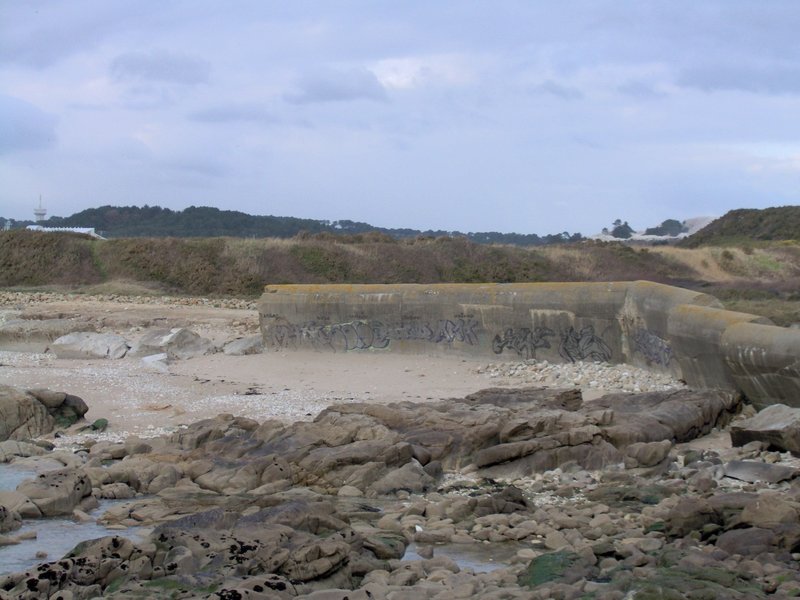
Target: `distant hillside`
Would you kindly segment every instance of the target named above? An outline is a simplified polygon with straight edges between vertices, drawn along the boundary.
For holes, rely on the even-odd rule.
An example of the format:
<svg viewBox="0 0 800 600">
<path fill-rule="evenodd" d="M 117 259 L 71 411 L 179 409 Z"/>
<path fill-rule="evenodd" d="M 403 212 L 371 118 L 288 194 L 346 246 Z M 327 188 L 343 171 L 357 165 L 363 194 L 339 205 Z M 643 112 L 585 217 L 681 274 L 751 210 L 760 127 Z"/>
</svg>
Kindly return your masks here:
<svg viewBox="0 0 800 600">
<path fill-rule="evenodd" d="M 98 240 L 75 234 L 14 230 L 0 233 L 0 287 L 58 285 L 81 286 L 123 281 L 157 286 L 174 294 L 259 296 L 265 284 L 286 283 L 438 283 L 612 280 L 651 279 L 665 282 L 691 279 L 695 272 L 667 257 L 617 244 L 597 242 L 535 248 L 481 245 L 459 237 L 420 237 L 400 241 L 382 234 L 335 236 L 323 233 L 284 240 L 277 239 L 195 238 L 158 237 Z"/>
<path fill-rule="evenodd" d="M 290 238 L 300 234 L 318 234 L 359 235 L 374 232 L 384 234 L 396 239 L 406 239 L 418 237 L 466 237 L 475 243 L 488 244 L 495 243 L 534 246 L 583 240 L 581 235 L 566 232 L 543 236 L 528 234 L 489 232 L 463 233 L 456 231 L 400 229 L 379 228 L 366 223 L 347 220 L 332 221 L 270 216 L 255 216 L 240 212 L 207 207 L 190 207 L 180 212 L 155 206 L 129 207 L 102 206 L 98 208 L 88 209 L 67 217 L 52 217 L 40 223 L 46 227 L 91 227 L 106 238 L 141 237 L 199 237 Z M 24 227 L 32 222 L 15 222 L 15 228 Z M 0 228 L 5 224 L 5 219 L 0 219 Z"/>
<path fill-rule="evenodd" d="M 763 209 L 740 209 L 734 210 L 715 220 L 694 234 L 682 241 L 680 245 L 687 247 L 696 247 L 704 245 L 724 245 L 741 243 L 750 240 L 770 241 L 777 240 L 800 240 L 800 206 L 783 206 Z"/>
</svg>

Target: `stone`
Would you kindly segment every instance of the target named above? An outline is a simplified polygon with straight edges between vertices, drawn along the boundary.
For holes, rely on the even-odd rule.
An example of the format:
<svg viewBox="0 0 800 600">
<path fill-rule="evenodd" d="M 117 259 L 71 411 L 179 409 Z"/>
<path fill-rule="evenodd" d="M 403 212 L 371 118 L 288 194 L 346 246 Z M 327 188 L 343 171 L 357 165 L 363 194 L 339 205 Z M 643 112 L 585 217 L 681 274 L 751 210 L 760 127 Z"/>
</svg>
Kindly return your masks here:
<svg viewBox="0 0 800 600">
<path fill-rule="evenodd" d="M 209 340 L 186 328 L 174 328 L 172 329 L 158 329 L 148 331 L 133 347 L 130 353 L 135 356 L 147 356 L 166 353 L 169 359 L 184 359 L 214 353 L 216 349 L 215 345 Z"/>
<path fill-rule="evenodd" d="M 766 529 L 754 527 L 740 529 L 736 529 L 724 532 L 718 538 L 715 545 L 719 548 L 731 554 L 737 554 L 745 556 L 756 556 L 765 552 L 773 551 L 777 540 L 775 534 L 771 531 Z"/>
<path fill-rule="evenodd" d="M 0 463 L 5 463 L 9 462 L 15 458 L 22 457 L 40 456 L 48 453 L 45 449 L 35 444 L 13 440 L 0 441 Z"/>
<path fill-rule="evenodd" d="M 24 440 L 38 437 L 53 430 L 55 423 L 46 406 L 36 399 L 33 395 L 13 387 L 0 384 L 0 441 L 9 439 L 18 440 Z"/>
<path fill-rule="evenodd" d="M 17 486 L 17 492 L 27 497 L 41 512 L 42 516 L 70 515 L 83 498 L 89 495 L 92 489 L 89 477 L 80 470 L 70 469 L 64 469 L 45 472 L 30 480 L 26 480 Z"/>
<path fill-rule="evenodd" d="M 662 462 L 668 455 L 672 447 L 672 440 L 662 440 L 662 441 L 646 443 L 642 442 L 633 443 L 625 448 L 625 456 L 635 459 L 639 467 L 647 467 L 654 466 Z"/>
<path fill-rule="evenodd" d="M 667 518 L 669 525 L 667 532 L 670 536 L 681 537 L 688 535 L 693 531 L 699 530 L 709 523 L 720 525 L 721 519 L 717 513 L 707 500 L 695 497 L 682 497 L 670 511 Z"/>
<path fill-rule="evenodd" d="M 755 527 L 770 529 L 775 529 L 783 524 L 798 523 L 800 504 L 788 500 L 776 494 L 763 493 L 759 495 L 758 499 L 744 507 L 741 514 L 741 521 Z"/>
<path fill-rule="evenodd" d="M 21 528 L 21 517 L 19 513 L 0 503 L 0 533 L 6 533 Z"/>
<path fill-rule="evenodd" d="M 124 358 L 131 346 L 126 339 L 119 335 L 112 333 L 74 332 L 58 338 L 51 344 L 50 349 L 60 359 L 100 359 L 104 358 L 115 359 Z"/>
<path fill-rule="evenodd" d="M 800 474 L 799 470 L 786 466 L 765 463 L 757 461 L 741 461 L 740 460 L 727 462 L 724 467 L 724 476 L 752 483 L 758 482 L 773 483 L 777 483 L 795 478 Z"/>
<path fill-rule="evenodd" d="M 263 337 L 259 334 L 249 336 L 230 341 L 223 346 L 223 353 L 227 355 L 238 356 L 248 355 L 261 353 L 263 350 Z"/>
<path fill-rule="evenodd" d="M 731 443 L 735 446 L 739 447 L 754 441 L 763 442 L 778 449 L 800 455 L 800 408 L 794 408 L 781 404 L 774 404 L 762 410 L 755 416 L 749 419 L 733 423 L 730 429 Z"/>
</svg>

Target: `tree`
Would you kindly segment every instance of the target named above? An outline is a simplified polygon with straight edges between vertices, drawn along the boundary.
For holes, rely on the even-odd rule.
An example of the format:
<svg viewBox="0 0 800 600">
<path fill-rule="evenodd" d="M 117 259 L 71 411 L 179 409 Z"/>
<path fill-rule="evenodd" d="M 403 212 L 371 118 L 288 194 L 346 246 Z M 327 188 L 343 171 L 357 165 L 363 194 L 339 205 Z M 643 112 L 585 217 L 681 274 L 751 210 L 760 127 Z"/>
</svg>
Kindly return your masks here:
<svg viewBox="0 0 800 600">
<path fill-rule="evenodd" d="M 629 225 L 627 221 L 621 223 L 617 220 L 613 229 L 611 232 L 611 235 L 616 238 L 627 239 L 631 237 L 634 231 Z"/>
</svg>

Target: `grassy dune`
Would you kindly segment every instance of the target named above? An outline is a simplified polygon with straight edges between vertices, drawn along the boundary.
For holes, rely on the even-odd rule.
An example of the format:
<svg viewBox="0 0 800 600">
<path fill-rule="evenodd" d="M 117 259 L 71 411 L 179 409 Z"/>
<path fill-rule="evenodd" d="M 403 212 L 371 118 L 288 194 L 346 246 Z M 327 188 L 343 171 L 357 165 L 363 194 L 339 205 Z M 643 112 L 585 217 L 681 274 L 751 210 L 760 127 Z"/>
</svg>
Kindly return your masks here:
<svg viewBox="0 0 800 600">
<path fill-rule="evenodd" d="M 669 247 L 642 248 L 613 243 L 596 242 L 531 248 L 479 245 L 460 238 L 419 238 L 401 242 L 376 233 L 341 237 L 321 235 L 287 239 L 194 238 L 138 238 L 95 240 L 76 235 L 18 230 L 0 233 L 0 288 L 28 288 L 57 287 L 111 293 L 138 293 L 257 297 L 266 284 L 295 283 L 399 283 L 651 280 L 703 290 L 718 295 L 729 308 L 768 315 L 781 325 L 800 320 L 800 243 L 777 242 L 739 247 L 705 247 L 693 249 Z"/>
</svg>

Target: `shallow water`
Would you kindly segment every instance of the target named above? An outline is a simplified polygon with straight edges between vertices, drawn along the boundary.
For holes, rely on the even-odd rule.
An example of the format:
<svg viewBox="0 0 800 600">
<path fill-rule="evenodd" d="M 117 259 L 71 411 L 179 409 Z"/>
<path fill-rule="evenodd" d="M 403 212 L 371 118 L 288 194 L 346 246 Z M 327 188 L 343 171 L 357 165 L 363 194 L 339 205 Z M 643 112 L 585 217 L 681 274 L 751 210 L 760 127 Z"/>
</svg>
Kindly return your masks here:
<svg viewBox="0 0 800 600">
<path fill-rule="evenodd" d="M 4 535 L 14 538 L 28 532 L 36 532 L 36 539 L 22 540 L 18 544 L 0 547 L 0 575 L 28 569 L 42 562 L 54 561 L 60 559 L 82 541 L 113 535 L 119 535 L 137 541 L 145 531 L 139 528 L 131 528 L 124 530 L 110 530 L 92 521 L 83 523 L 76 522 L 67 516 L 66 518 L 26 519 L 19 530 L 8 532 Z M 27 466 L 21 467 L 12 465 L 0 465 L 0 490 L 14 490 L 20 482 L 33 476 L 47 468 L 37 471 Z M 95 520 L 111 507 L 126 500 L 102 500 L 99 507 L 89 513 Z M 36 558 L 37 552 L 44 552 L 48 555 L 44 558 Z"/>
<path fill-rule="evenodd" d="M 446 557 L 452 560 L 462 569 L 469 569 L 476 573 L 487 572 L 510 566 L 510 560 L 521 546 L 514 544 L 512 549 L 512 544 L 494 544 L 490 546 L 478 544 L 472 545 L 456 544 L 434 545 L 434 557 Z M 416 545 L 411 543 L 407 548 L 402 560 L 405 561 L 424 560 L 417 552 Z"/>
</svg>

